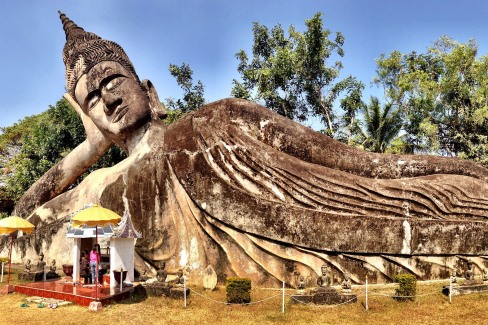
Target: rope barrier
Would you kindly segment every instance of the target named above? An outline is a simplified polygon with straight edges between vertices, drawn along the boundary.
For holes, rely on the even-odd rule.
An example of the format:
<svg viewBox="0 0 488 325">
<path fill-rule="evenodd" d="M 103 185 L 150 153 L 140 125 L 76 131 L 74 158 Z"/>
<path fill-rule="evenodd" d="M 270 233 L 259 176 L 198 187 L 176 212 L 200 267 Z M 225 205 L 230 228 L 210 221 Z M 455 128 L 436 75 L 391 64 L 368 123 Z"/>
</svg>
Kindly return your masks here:
<svg viewBox="0 0 488 325">
<path fill-rule="evenodd" d="M 471 287 L 483 287 L 488 285 L 488 284 L 478 284 L 474 285 L 468 285 Z M 464 286 L 462 285 L 458 286 L 458 289 L 460 286 Z M 457 287 L 452 287 L 455 288 Z"/>
<path fill-rule="evenodd" d="M 427 296 L 440 293 L 437 291 L 433 292 L 431 292 L 423 294 L 410 296 L 405 296 L 393 295 L 378 293 L 368 293 L 368 295 L 373 296 L 382 296 L 394 298 L 413 298 Z"/>
<path fill-rule="evenodd" d="M 220 304 L 229 305 L 251 305 L 261 303 L 268 300 L 278 297 L 282 296 L 282 294 L 281 293 L 270 297 L 268 297 L 258 301 L 255 301 L 247 303 L 231 303 L 224 301 L 219 301 L 212 298 L 206 296 L 190 288 L 189 288 L 191 292 L 192 292 L 199 296 L 203 297 L 203 298 Z"/>
<path fill-rule="evenodd" d="M 377 292 L 377 293 L 366 290 L 359 292 L 355 291 L 355 297 L 341 303 L 328 305 L 318 305 L 311 302 L 304 302 L 294 297 L 296 293 L 285 293 L 285 289 L 283 287 L 280 293 L 260 300 L 247 303 L 231 303 L 224 301 L 220 301 L 207 296 L 193 289 L 186 287 L 196 295 L 213 302 L 224 305 L 252 305 L 262 303 L 281 296 L 283 302 L 282 307 L 282 312 L 284 312 L 284 299 L 286 295 L 292 300 L 302 305 L 318 308 L 335 308 L 352 302 L 362 296 L 366 296 L 366 301 L 368 296 L 377 296 L 393 298 L 416 298 L 439 294 L 441 294 L 440 290 L 433 291 L 421 294 L 405 296 L 402 296 L 394 294 L 388 294 Z M 451 291 L 457 290 L 458 292 L 471 291 L 473 289 L 464 288 L 455 286 L 457 287 L 450 287 Z M 479 284 L 475 285 L 470 285 L 471 288 L 482 287 L 487 285 L 485 284 Z M 482 290 L 473 291 L 473 293 L 483 293 L 488 292 L 488 289 Z M 295 289 L 286 289 L 287 292 Z"/>
</svg>

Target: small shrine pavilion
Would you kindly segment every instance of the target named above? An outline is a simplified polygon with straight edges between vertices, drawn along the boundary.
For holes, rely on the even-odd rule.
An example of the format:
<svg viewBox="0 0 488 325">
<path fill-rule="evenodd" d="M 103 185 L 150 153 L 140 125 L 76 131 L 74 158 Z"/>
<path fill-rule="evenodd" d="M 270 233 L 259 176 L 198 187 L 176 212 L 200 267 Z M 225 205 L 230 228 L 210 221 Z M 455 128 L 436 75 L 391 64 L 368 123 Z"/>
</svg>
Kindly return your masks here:
<svg viewBox="0 0 488 325">
<path fill-rule="evenodd" d="M 102 253 L 102 258 L 101 265 L 112 270 L 120 270 L 127 271 L 126 280 L 132 282 L 134 281 L 134 260 L 135 256 L 134 249 L 136 239 L 142 237 L 140 233 L 135 229 L 129 212 L 125 211 L 118 225 L 114 229 L 112 226 L 100 227 L 96 227 L 84 226 L 80 228 L 69 227 L 65 237 L 74 239 L 73 254 L 73 281 L 78 282 L 80 278 L 80 264 L 81 252 L 85 249 L 88 253 L 93 246 L 95 237 L 109 239 L 110 243 L 105 255 Z M 113 287 L 117 285 L 113 272 L 110 272 L 110 286 Z M 104 262 L 104 257 L 108 257 L 109 263 Z"/>
</svg>

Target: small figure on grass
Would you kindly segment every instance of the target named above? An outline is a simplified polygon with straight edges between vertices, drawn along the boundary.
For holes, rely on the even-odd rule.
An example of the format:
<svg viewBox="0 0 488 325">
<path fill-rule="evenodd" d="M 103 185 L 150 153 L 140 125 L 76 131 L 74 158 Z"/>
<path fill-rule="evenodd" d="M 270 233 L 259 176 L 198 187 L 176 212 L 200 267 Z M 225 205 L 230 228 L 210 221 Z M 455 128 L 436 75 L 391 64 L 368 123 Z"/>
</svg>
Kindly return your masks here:
<svg viewBox="0 0 488 325">
<path fill-rule="evenodd" d="M 56 261 L 57 260 L 53 259 L 50 267 L 50 272 L 55 272 L 56 270 Z"/>
<path fill-rule="evenodd" d="M 159 268 L 157 271 L 156 275 L 156 279 L 161 283 L 166 283 L 167 273 L 167 272 L 165 269 L 166 264 L 163 260 L 162 262 L 161 260 Z"/>
<path fill-rule="evenodd" d="M 484 282 L 488 282 L 488 269 L 485 268 L 483 271 L 482 280 Z"/>
<path fill-rule="evenodd" d="M 342 292 L 349 293 L 351 292 L 352 288 L 352 283 L 350 277 L 351 276 L 347 273 L 344 274 L 344 279 L 342 283 L 341 282 Z"/>
<path fill-rule="evenodd" d="M 32 264 L 31 263 L 31 259 L 27 259 L 27 260 L 24 266 L 25 267 L 24 272 L 30 273 L 31 271 Z"/>
<path fill-rule="evenodd" d="M 474 270 L 472 261 L 468 259 L 467 262 L 467 270 L 465 272 L 465 277 L 468 282 L 470 282 L 474 281 Z"/>
</svg>

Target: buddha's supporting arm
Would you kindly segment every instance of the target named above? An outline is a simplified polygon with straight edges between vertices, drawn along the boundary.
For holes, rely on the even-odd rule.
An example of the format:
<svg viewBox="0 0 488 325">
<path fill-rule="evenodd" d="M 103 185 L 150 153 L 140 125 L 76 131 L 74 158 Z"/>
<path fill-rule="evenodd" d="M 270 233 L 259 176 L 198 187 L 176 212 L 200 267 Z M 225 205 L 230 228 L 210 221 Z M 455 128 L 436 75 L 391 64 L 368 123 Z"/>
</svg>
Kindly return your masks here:
<svg viewBox="0 0 488 325">
<path fill-rule="evenodd" d="M 54 198 L 65 191 L 84 173 L 95 163 L 99 160 L 102 155 L 114 144 L 109 140 L 98 130 L 89 117 L 84 114 L 76 102 L 70 95 L 66 94 L 65 97 L 80 115 L 87 134 L 87 139 L 74 149 L 63 159 L 51 168 L 30 187 L 24 194 L 16 205 L 15 212 L 18 216 L 26 217 L 37 207 Z"/>
</svg>

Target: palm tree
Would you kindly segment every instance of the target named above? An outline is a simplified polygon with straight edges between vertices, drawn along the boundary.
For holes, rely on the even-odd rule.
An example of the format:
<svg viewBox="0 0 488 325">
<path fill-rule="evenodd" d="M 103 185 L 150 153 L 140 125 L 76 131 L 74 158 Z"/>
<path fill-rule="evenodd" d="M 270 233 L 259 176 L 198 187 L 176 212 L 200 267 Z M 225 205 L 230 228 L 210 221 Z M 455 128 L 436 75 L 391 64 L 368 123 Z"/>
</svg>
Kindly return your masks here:
<svg viewBox="0 0 488 325">
<path fill-rule="evenodd" d="M 364 121 L 362 130 L 364 138 L 363 147 L 368 151 L 384 153 L 391 143 L 397 138 L 402 126 L 402 117 L 400 111 L 394 108 L 392 104 L 387 104 L 381 107 L 378 98 L 371 96 L 369 105 L 364 105 L 363 107 Z"/>
</svg>

